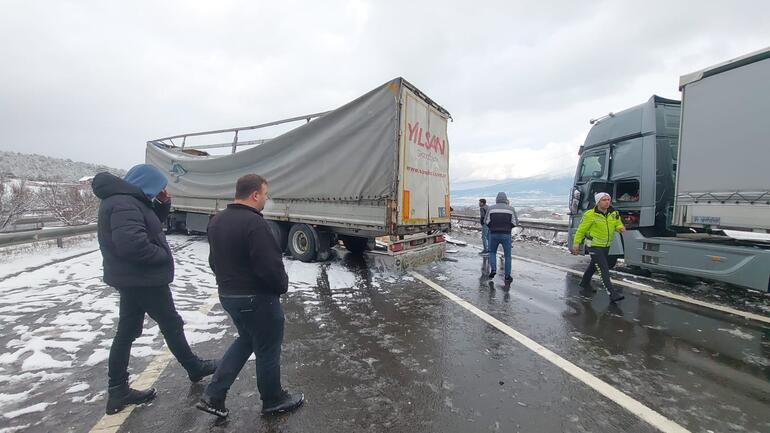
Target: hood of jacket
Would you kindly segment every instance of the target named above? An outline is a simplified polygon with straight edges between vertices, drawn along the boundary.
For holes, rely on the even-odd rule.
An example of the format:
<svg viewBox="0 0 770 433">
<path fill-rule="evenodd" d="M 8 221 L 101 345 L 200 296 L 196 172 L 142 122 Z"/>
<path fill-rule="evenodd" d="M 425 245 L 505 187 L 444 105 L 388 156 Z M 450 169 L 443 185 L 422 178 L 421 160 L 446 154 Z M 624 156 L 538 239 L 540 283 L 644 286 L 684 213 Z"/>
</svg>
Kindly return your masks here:
<svg viewBox="0 0 770 433">
<path fill-rule="evenodd" d="M 163 173 L 155 166 L 147 164 L 140 164 L 133 167 L 129 170 L 124 178 L 125 181 L 140 188 L 150 200 L 154 199 L 158 194 L 167 184 L 167 180 Z"/>
<path fill-rule="evenodd" d="M 497 195 L 496 199 L 496 203 L 500 203 L 507 204 L 508 202 L 508 200 L 506 194 L 503 192 L 499 192 Z"/>
<path fill-rule="evenodd" d="M 92 182 L 92 190 L 97 197 L 102 200 L 114 195 L 128 195 L 133 196 L 147 204 L 151 204 L 150 200 L 140 188 L 108 172 L 101 172 L 96 175 Z"/>
</svg>

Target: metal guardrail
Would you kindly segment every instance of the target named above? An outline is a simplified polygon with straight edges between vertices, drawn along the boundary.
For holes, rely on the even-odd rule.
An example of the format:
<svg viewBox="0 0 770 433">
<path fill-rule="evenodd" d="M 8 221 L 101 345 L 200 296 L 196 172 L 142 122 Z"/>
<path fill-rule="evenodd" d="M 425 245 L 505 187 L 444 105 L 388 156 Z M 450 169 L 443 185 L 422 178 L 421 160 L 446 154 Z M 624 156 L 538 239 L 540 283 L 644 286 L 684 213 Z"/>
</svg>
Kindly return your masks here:
<svg viewBox="0 0 770 433">
<path fill-rule="evenodd" d="M 0 246 L 7 246 L 54 239 L 60 240 L 67 237 L 96 232 L 97 224 L 89 224 L 78 226 L 62 227 L 28 231 L 11 233 L 0 233 Z M 549 230 L 557 232 L 564 232 L 568 231 L 569 225 L 567 221 L 519 218 L 520 226 L 524 228 L 545 230 Z M 451 218 L 459 221 L 478 222 L 478 216 L 452 214 Z"/>
<path fill-rule="evenodd" d="M 56 239 L 61 247 L 61 240 L 64 238 L 83 234 L 94 233 L 98 229 L 95 223 L 86 225 L 63 227 L 12 233 L 4 233 L 0 234 L 0 246 L 8 246 L 47 240 Z"/>
<path fill-rule="evenodd" d="M 558 232 L 567 232 L 569 229 L 569 223 L 566 221 L 523 218 L 519 218 L 519 225 L 523 228 L 546 230 Z M 452 214 L 450 218 L 462 221 L 470 221 L 479 223 L 479 216 L 475 216 L 456 214 Z"/>
</svg>

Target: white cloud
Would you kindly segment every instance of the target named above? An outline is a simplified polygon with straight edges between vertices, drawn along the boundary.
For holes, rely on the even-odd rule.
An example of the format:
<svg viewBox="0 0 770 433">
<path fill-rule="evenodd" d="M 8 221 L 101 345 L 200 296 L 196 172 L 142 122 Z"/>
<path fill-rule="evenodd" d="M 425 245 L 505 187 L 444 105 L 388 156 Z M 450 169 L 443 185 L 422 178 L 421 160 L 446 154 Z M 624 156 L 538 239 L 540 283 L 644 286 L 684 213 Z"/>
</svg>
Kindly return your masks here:
<svg viewBox="0 0 770 433">
<path fill-rule="evenodd" d="M 459 1 L 381 2 L 360 0 L 259 2 L 252 1 L 88 2 L 63 0 L 54 2 L 14 2 L 5 6 L 0 18 L 0 55 L 0 149 L 56 156 L 126 168 L 143 160 L 146 140 L 179 133 L 254 124 L 334 108 L 397 76 L 403 76 L 452 112 L 455 121 L 450 127 L 454 180 L 537 172 L 552 174 L 566 170 L 566 155 L 573 155 L 588 130 L 588 119 L 643 102 L 654 93 L 678 99 L 678 76 L 766 46 L 770 36 L 770 3 L 758 0 L 708 4 L 701 2 L 541 2 L 491 1 L 474 4 Z M 506 161 L 501 167 L 484 165 L 488 159 Z"/>
<path fill-rule="evenodd" d="M 537 148 L 523 148 L 482 152 L 456 152 L 451 155 L 450 170 L 453 179 L 462 180 L 499 180 L 540 176 L 546 176 L 555 177 L 574 173 L 577 160 L 577 150 L 582 140 L 576 139 L 570 142 L 560 143 L 550 143 Z"/>
</svg>

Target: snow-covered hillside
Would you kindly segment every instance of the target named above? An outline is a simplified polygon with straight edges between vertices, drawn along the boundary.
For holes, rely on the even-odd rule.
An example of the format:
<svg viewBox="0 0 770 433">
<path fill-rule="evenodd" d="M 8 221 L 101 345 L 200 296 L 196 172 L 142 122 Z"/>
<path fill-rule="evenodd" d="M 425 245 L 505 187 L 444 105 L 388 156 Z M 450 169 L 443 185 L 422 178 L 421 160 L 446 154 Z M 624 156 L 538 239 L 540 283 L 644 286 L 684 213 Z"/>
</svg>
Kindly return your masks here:
<svg viewBox="0 0 770 433">
<path fill-rule="evenodd" d="M 106 171 L 122 176 L 125 174 L 125 170 L 112 168 L 107 166 L 73 161 L 69 159 L 62 159 L 33 154 L 25 154 L 13 152 L 0 151 L 0 177 L 10 177 L 34 180 L 50 180 L 64 182 L 76 182 L 83 177 L 92 176 L 99 172 Z"/>
</svg>

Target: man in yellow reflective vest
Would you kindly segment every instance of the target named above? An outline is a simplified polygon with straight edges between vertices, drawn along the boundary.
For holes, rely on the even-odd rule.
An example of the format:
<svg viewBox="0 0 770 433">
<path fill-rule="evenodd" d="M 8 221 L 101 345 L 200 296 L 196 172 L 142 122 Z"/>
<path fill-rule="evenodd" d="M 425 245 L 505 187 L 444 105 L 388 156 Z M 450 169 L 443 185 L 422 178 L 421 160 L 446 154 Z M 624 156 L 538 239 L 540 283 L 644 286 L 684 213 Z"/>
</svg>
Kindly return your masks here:
<svg viewBox="0 0 770 433">
<path fill-rule="evenodd" d="M 591 261 L 582 278 L 580 286 L 589 290 L 593 290 L 590 283 L 591 279 L 595 272 L 599 273 L 605 289 L 610 297 L 610 302 L 617 302 L 624 299 L 622 290 L 614 287 L 609 277 L 609 267 L 608 262 L 609 250 L 616 232 L 624 232 L 625 228 L 622 223 L 620 216 L 617 210 L 610 206 L 611 199 L 610 195 L 604 192 L 600 192 L 594 195 L 596 204 L 594 208 L 586 211 L 576 231 L 571 249 L 571 253 L 576 256 L 579 252 L 579 246 L 585 240 L 587 249 L 591 257 Z"/>
</svg>

